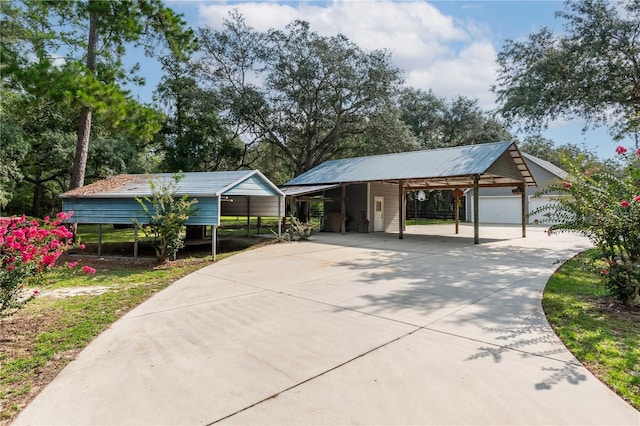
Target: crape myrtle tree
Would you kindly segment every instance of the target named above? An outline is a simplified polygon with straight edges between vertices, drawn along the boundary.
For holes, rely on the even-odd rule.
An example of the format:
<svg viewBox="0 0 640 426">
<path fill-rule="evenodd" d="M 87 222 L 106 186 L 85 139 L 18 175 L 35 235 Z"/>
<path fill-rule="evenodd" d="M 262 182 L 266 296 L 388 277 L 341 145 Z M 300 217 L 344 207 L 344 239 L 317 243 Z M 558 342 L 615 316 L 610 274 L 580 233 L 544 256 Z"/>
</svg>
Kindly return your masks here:
<svg viewBox="0 0 640 426">
<path fill-rule="evenodd" d="M 70 188 L 76 188 L 84 185 L 92 123 L 95 115 L 112 128 L 125 127 L 139 140 L 149 140 L 159 129 L 159 117 L 156 112 L 137 103 L 125 88 L 125 84 L 143 84 L 144 79 L 138 76 L 138 64 L 129 69 L 124 66 L 123 58 L 127 50 L 133 47 L 143 48 L 148 56 L 167 50 L 180 54 L 188 54 L 195 46 L 193 32 L 187 28 L 181 18 L 159 0 L 118 1 L 114 0 L 57 1 L 23 0 L 19 2 L 2 2 L 2 44 L 0 55 L 4 87 L 25 93 L 35 98 L 46 98 L 57 103 L 63 103 L 76 114 L 76 142 Z"/>
<path fill-rule="evenodd" d="M 613 1 L 603 0 L 576 0 L 565 2 L 565 11 L 557 12 L 556 16 L 564 20 L 564 31 L 558 36 L 546 27 L 532 34 L 524 41 L 507 41 L 498 56 L 498 80 L 493 89 L 497 96 L 499 110 L 508 121 L 520 121 L 527 129 L 538 129 L 545 126 L 550 120 L 580 118 L 593 125 L 607 125 L 616 137 L 637 136 L 640 106 L 640 0 Z"/>
<path fill-rule="evenodd" d="M 302 173 L 329 159 L 340 158 L 365 152 L 378 153 L 401 151 L 414 146 L 414 140 L 396 116 L 389 114 L 388 106 L 402 83 L 401 71 L 391 64 L 389 52 L 381 50 L 366 52 L 342 35 L 325 37 L 313 32 L 307 22 L 294 21 L 283 30 L 257 31 L 247 25 L 242 15 L 234 11 L 220 29 L 204 28 L 200 33 L 202 52 L 201 66 L 203 79 L 220 93 L 225 103 L 221 113 L 230 127 L 244 142 L 249 152 L 261 154 L 286 168 L 278 177 L 285 180 Z M 397 129 L 394 139 L 388 139 L 375 150 L 370 147 L 378 142 L 366 130 L 382 120 L 392 120 L 395 124 L 388 130 Z"/>
</svg>

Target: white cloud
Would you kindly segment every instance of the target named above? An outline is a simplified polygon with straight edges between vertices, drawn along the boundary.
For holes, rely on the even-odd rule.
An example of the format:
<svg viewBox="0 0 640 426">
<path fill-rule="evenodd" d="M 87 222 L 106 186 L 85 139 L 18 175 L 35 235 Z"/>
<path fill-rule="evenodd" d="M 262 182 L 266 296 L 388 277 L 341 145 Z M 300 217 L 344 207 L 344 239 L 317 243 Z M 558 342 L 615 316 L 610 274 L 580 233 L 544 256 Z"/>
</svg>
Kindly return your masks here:
<svg viewBox="0 0 640 426">
<path fill-rule="evenodd" d="M 387 49 L 391 52 L 394 63 L 405 72 L 407 84 L 425 90 L 433 89 L 436 94 L 449 98 L 461 95 L 478 98 L 484 108 L 494 107 L 494 98 L 488 87 L 495 81 L 495 47 L 488 41 L 490 34 L 486 26 L 470 21 L 461 21 L 440 12 L 435 5 L 425 2 L 359 1 L 335 1 L 331 3 L 295 2 L 280 4 L 272 2 L 244 2 L 233 4 L 222 3 L 204 4 L 200 6 L 200 15 L 205 23 L 219 29 L 230 11 L 236 9 L 245 17 L 247 24 L 260 31 L 272 28 L 283 28 L 295 19 L 309 21 L 312 30 L 326 36 L 342 33 L 364 50 Z"/>
</svg>

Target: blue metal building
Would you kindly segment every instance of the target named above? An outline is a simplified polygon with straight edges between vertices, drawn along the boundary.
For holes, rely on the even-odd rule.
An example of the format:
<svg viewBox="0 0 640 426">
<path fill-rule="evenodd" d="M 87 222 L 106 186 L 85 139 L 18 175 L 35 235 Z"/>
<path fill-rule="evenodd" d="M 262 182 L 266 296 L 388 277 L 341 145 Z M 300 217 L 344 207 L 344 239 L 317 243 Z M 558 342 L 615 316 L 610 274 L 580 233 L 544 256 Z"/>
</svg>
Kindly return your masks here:
<svg viewBox="0 0 640 426">
<path fill-rule="evenodd" d="M 216 229 L 220 224 L 220 217 L 226 215 L 232 216 L 261 217 L 265 216 L 282 218 L 285 214 L 284 205 L 284 194 L 258 170 L 195 172 L 185 173 L 175 188 L 175 195 L 180 197 L 184 195 L 197 199 L 197 215 L 188 218 L 187 225 L 212 226 L 212 251 L 215 256 Z M 147 219 L 137 199 L 153 196 L 151 181 L 157 186 L 163 185 L 173 179 L 174 175 L 166 173 L 149 175 L 129 174 L 114 176 L 62 194 L 63 212 L 74 212 L 69 222 L 81 224 L 125 224 L 146 223 Z"/>
</svg>

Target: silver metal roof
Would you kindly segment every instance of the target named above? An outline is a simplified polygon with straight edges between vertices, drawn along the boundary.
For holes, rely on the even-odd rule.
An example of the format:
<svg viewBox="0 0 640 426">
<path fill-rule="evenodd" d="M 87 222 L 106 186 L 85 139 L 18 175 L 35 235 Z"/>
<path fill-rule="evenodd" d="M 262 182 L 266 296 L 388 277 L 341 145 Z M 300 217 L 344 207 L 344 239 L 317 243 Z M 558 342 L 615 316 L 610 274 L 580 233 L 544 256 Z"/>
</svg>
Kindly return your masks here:
<svg viewBox="0 0 640 426">
<path fill-rule="evenodd" d="M 524 183 L 529 186 L 534 186 L 535 182 L 520 152 L 514 142 L 502 142 L 429 150 L 327 161 L 289 181 L 284 186 L 334 184 L 377 181 L 402 181 L 405 188 L 448 188 L 473 186 L 473 177 L 480 175 L 480 186 L 506 186 Z"/>
<path fill-rule="evenodd" d="M 236 171 L 192 172 L 184 173 L 184 178 L 179 181 L 176 187 L 176 196 L 188 195 L 192 197 L 206 197 L 219 196 L 255 176 L 272 195 L 284 195 L 276 186 L 257 170 L 242 170 Z M 158 185 L 173 180 L 174 173 L 160 173 L 158 174 L 124 174 L 111 177 L 62 194 L 61 198 L 120 198 L 143 197 L 153 195 L 150 183 L 150 178 Z"/>
<path fill-rule="evenodd" d="M 290 186 L 282 187 L 281 190 L 286 196 L 297 196 L 310 194 L 317 193 L 340 186 L 341 185 L 335 184 L 331 184 L 329 185 L 316 185 L 294 186 Z"/>
<path fill-rule="evenodd" d="M 562 179 L 566 179 L 569 175 L 566 171 L 547 161 L 523 152 L 522 154 L 527 161 L 530 161 L 545 169 L 556 176 Z"/>
</svg>

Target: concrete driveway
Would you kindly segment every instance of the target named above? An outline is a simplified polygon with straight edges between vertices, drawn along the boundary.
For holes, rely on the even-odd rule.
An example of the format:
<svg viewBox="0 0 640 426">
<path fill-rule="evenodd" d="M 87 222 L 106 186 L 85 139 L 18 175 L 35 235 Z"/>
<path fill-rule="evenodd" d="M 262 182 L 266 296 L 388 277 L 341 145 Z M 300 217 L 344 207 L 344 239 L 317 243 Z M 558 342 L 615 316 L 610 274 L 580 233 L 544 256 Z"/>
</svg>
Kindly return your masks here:
<svg viewBox="0 0 640 426">
<path fill-rule="evenodd" d="M 547 324 L 540 303 L 542 291 L 558 260 L 568 258 L 589 246 L 587 240 L 569 235 L 547 236 L 543 228 L 530 228 L 528 239 L 519 238 L 519 227 L 481 227 L 481 245 L 472 245 L 472 227 L 462 226 L 462 236 L 454 236 L 451 226 L 410 227 L 403 241 L 392 234 L 315 234 L 310 242 L 280 244 L 257 249 L 224 260 L 189 275 L 130 312 L 88 346 L 22 413 L 15 424 L 572 424 L 640 424 L 640 414 L 590 374 L 565 348 Z"/>
</svg>

